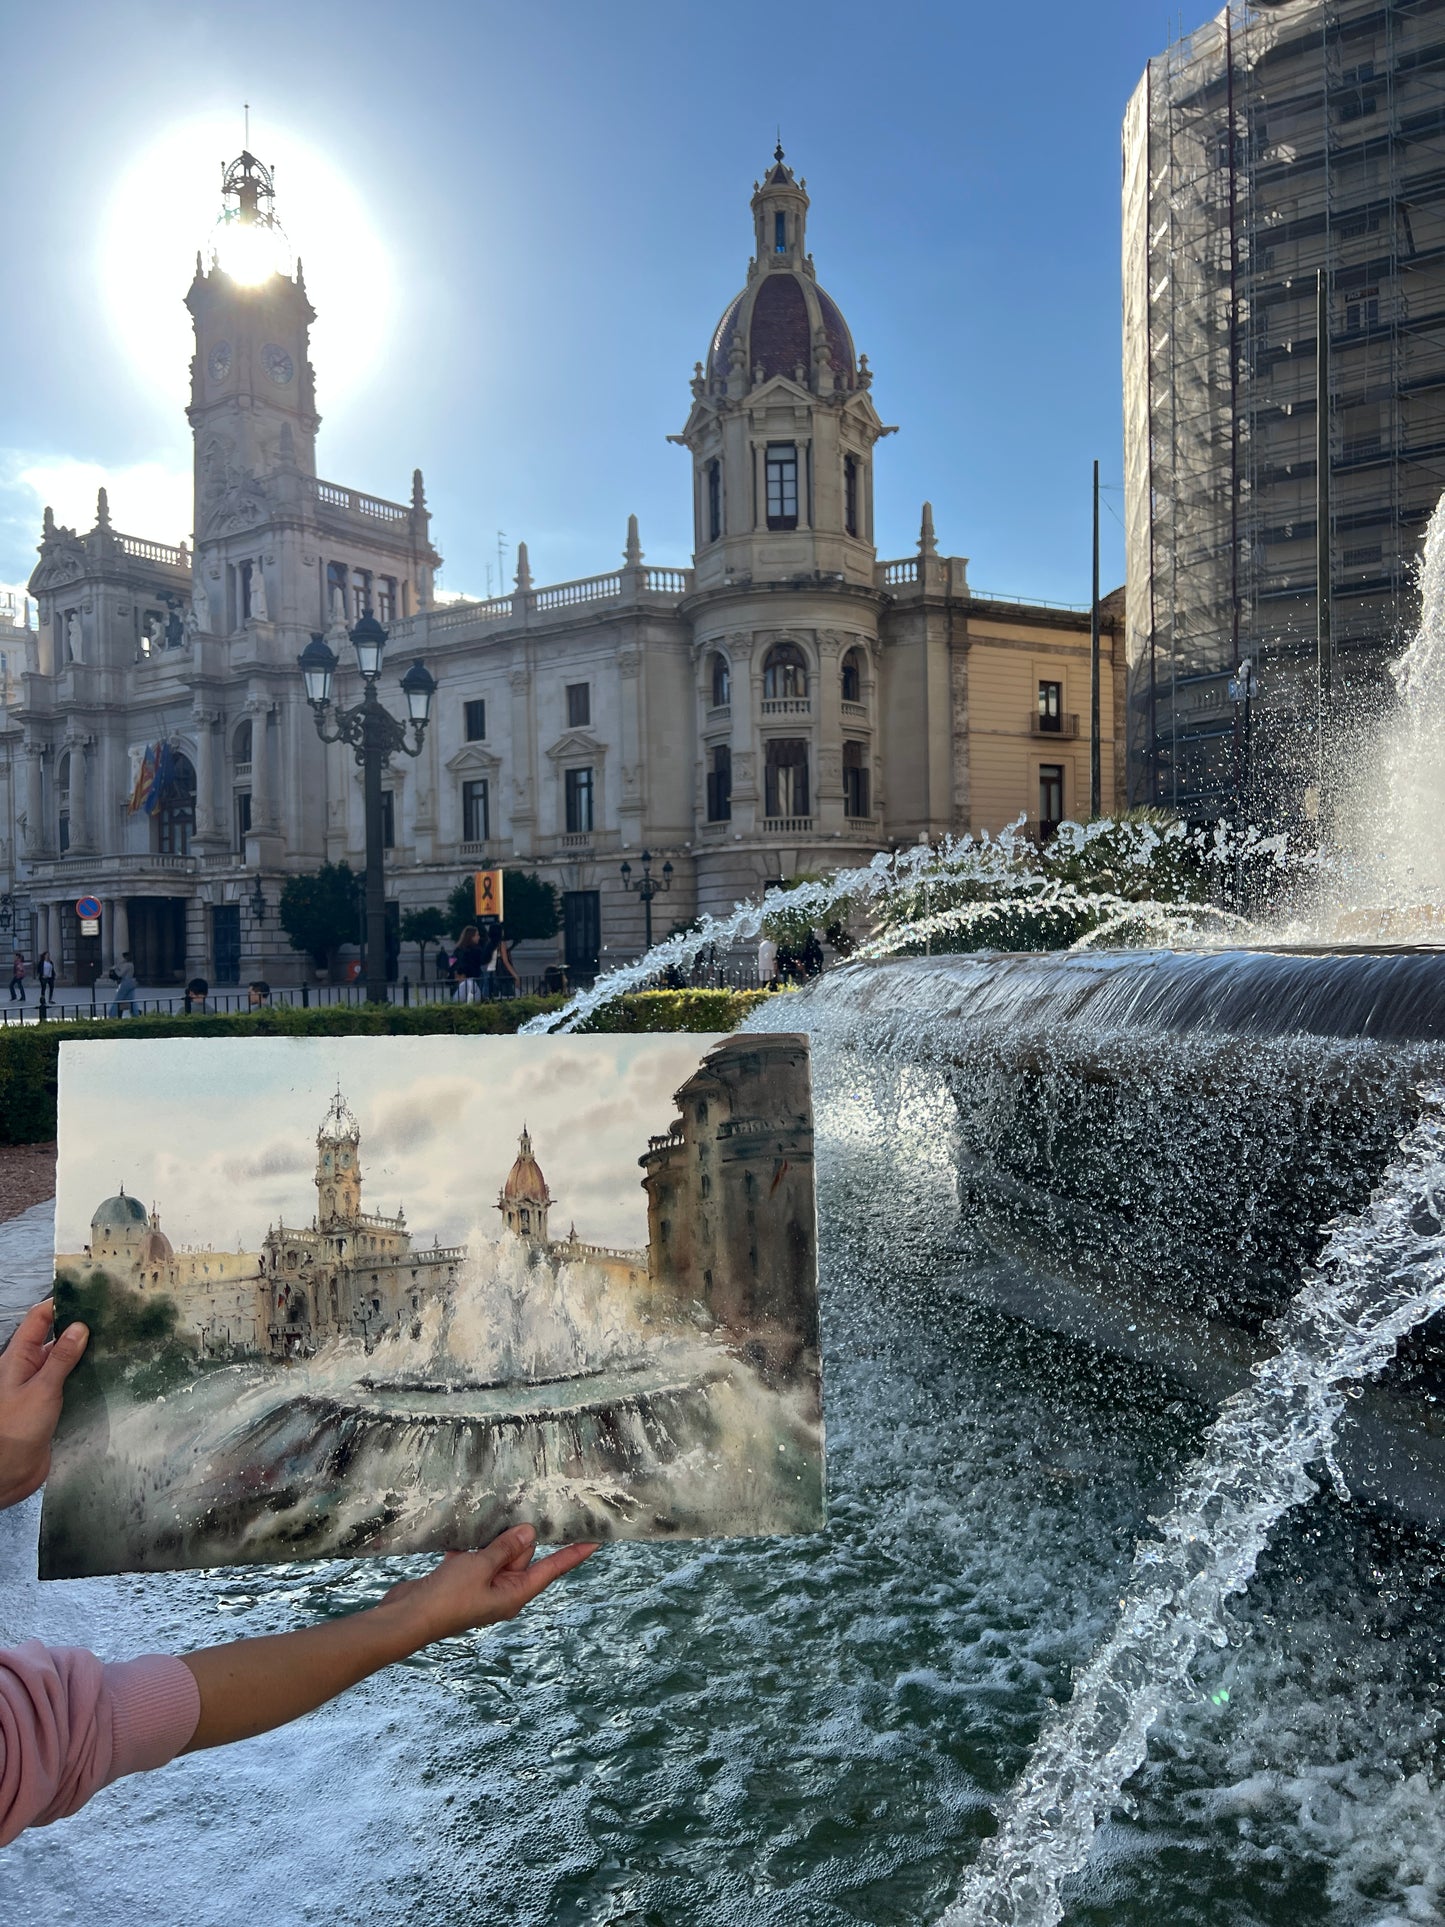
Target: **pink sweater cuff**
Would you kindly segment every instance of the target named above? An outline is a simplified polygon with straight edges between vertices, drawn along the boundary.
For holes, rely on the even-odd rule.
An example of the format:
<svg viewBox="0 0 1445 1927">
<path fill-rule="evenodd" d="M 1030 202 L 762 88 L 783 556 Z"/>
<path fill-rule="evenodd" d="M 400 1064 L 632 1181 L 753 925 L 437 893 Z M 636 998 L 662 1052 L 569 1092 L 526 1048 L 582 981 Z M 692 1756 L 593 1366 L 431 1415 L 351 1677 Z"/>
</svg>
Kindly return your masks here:
<svg viewBox="0 0 1445 1927">
<path fill-rule="evenodd" d="M 111 1701 L 113 1746 L 109 1779 L 157 1768 L 176 1756 L 193 1738 L 200 1716 L 200 1696 L 195 1677 L 182 1660 L 171 1656 L 151 1655 L 124 1662 L 106 1664 L 103 1669 L 104 1685 Z"/>
</svg>

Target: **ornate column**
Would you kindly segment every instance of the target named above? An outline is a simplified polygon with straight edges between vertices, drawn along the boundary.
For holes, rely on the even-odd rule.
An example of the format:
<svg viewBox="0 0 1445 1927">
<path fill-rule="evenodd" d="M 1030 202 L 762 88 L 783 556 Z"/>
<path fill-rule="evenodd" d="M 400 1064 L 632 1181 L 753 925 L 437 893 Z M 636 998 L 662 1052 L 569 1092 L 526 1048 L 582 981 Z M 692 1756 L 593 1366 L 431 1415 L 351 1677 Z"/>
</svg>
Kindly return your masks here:
<svg viewBox="0 0 1445 1927">
<path fill-rule="evenodd" d="M 66 750 L 69 756 L 69 788 L 70 850 L 76 853 L 88 852 L 92 847 L 90 832 L 87 757 L 88 741 L 84 736 L 67 737 Z"/>
<path fill-rule="evenodd" d="M 261 697 L 251 697 L 246 704 L 246 712 L 252 723 L 252 829 L 259 833 L 269 832 L 272 826 L 270 751 L 268 723 L 270 706 Z"/>
<path fill-rule="evenodd" d="M 203 848 L 224 844 L 225 838 L 218 825 L 215 798 L 214 725 L 217 717 L 211 712 L 198 708 L 191 714 L 196 746 L 196 843 Z"/>
<path fill-rule="evenodd" d="M 25 843 L 27 856 L 34 856 L 44 853 L 50 846 L 46 831 L 43 762 L 44 746 L 32 736 L 26 743 L 26 780 L 27 790 Z"/>
<path fill-rule="evenodd" d="M 617 802 L 618 820 L 622 843 L 629 847 L 640 847 L 649 837 L 646 825 L 647 798 L 644 793 L 646 770 L 643 746 L 642 701 L 642 652 L 634 645 L 621 650 L 617 658 L 621 681 L 620 695 L 621 701 L 620 794 Z"/>
<path fill-rule="evenodd" d="M 820 631 L 817 636 L 819 672 L 814 708 L 816 764 L 813 773 L 815 788 L 810 800 L 812 816 L 823 834 L 844 830 L 842 779 L 841 659 L 844 640 L 834 631 Z"/>
<path fill-rule="evenodd" d="M 114 905 L 114 956 L 117 963 L 130 950 L 130 939 L 128 923 L 128 900 L 124 898 L 116 898 Z"/>
<path fill-rule="evenodd" d="M 103 970 L 111 968 L 117 960 L 118 954 L 114 945 L 114 923 L 115 903 L 113 899 L 101 899 L 101 944 L 102 948 L 101 963 Z"/>
<path fill-rule="evenodd" d="M 514 851 L 518 856 L 531 855 L 538 814 L 536 741 L 531 708 L 532 676 L 527 668 L 517 668 L 510 673 L 512 801 L 509 816 Z"/>
</svg>

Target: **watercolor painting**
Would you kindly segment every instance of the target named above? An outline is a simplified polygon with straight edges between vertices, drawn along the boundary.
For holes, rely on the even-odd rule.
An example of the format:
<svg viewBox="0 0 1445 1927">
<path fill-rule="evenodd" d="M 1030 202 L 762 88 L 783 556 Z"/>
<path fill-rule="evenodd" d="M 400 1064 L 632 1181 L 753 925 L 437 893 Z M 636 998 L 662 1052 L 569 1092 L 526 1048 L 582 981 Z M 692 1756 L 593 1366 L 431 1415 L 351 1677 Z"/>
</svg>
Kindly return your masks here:
<svg viewBox="0 0 1445 1927">
<path fill-rule="evenodd" d="M 67 1041 L 61 1049 L 56 1240 L 57 1325 L 83 1318 L 93 1339 L 69 1385 L 42 1516 L 41 1577 L 470 1548 L 523 1520 L 549 1540 L 806 1533 L 823 1525 L 824 1478 L 811 1099 L 805 1036 L 579 1036 Z"/>
</svg>

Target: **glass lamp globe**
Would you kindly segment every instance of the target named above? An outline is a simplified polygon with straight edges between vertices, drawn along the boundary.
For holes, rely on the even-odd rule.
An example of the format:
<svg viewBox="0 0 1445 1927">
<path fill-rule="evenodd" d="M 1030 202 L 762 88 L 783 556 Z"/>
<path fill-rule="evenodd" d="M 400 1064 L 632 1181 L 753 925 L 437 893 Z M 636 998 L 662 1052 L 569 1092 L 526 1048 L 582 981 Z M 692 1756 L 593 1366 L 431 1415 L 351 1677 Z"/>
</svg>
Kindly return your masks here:
<svg viewBox="0 0 1445 1927">
<path fill-rule="evenodd" d="M 350 639 L 355 650 L 359 669 L 364 678 L 373 679 L 380 675 L 388 634 L 369 611 L 361 617 L 351 633 Z"/>
<path fill-rule="evenodd" d="M 428 721 L 432 699 L 436 688 L 435 680 L 420 659 L 415 659 L 406 673 L 400 680 L 410 719 L 419 728 L 424 727 Z"/>
<path fill-rule="evenodd" d="M 322 635 L 314 633 L 309 643 L 298 659 L 305 685 L 308 703 L 324 705 L 330 701 L 333 677 L 338 659 Z"/>
</svg>

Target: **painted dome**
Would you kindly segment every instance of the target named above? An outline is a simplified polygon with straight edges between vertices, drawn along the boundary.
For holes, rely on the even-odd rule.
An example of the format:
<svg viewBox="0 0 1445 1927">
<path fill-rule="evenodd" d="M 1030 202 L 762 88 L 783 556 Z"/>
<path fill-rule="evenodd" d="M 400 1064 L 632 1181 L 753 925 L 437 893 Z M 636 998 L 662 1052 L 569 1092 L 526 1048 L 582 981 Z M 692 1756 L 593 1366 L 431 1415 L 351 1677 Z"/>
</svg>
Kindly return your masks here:
<svg viewBox="0 0 1445 1927">
<path fill-rule="evenodd" d="M 543 1173 L 532 1153 L 532 1144 L 528 1131 L 524 1128 L 519 1141 L 519 1153 L 510 1170 L 503 1189 L 502 1202 L 551 1203 Z"/>
<path fill-rule="evenodd" d="M 98 1207 L 91 1220 L 92 1232 L 143 1229 L 148 1225 L 148 1214 L 145 1207 L 138 1199 L 128 1196 L 122 1187 L 116 1196 L 104 1200 Z"/>
<path fill-rule="evenodd" d="M 146 1265 L 157 1265 L 171 1262 L 174 1255 L 171 1243 L 167 1236 L 153 1223 L 147 1234 L 141 1249 L 141 1264 Z"/>
</svg>

